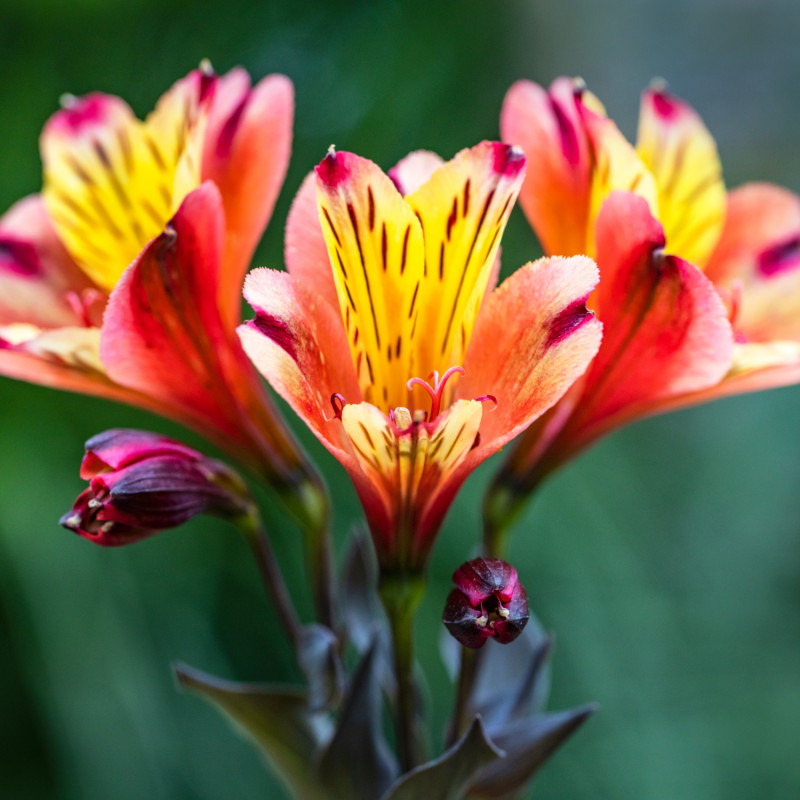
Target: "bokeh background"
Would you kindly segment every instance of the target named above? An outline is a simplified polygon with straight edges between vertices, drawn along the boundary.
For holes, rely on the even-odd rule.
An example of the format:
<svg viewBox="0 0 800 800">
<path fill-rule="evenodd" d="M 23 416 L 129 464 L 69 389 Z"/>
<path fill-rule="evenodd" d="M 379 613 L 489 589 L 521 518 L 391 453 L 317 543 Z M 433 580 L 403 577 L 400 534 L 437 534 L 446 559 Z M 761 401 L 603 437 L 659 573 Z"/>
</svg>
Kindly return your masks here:
<svg viewBox="0 0 800 800">
<path fill-rule="evenodd" d="M 122 95 L 143 116 L 168 86 L 207 56 L 220 72 L 241 63 L 256 77 L 282 71 L 295 82 L 298 103 L 290 173 L 255 263 L 281 266 L 283 222 L 294 190 L 331 143 L 369 157 L 388 168 L 411 149 L 428 148 L 446 156 L 497 133 L 500 104 L 508 85 L 522 76 L 546 83 L 559 74 L 582 75 L 629 136 L 634 136 L 639 91 L 656 75 L 699 109 L 717 139 L 730 187 L 757 177 L 800 190 L 798 4 L 790 0 L 558 0 L 464 0 L 255 2 L 244 0 L 0 0 L 0 210 L 41 185 L 36 137 L 61 95 L 99 89 Z M 800 456 L 800 389 L 795 387 L 725 401 L 637 424 L 610 437 L 547 483 L 518 526 L 511 552 L 544 627 L 557 633 L 551 708 L 596 700 L 601 710 L 539 775 L 531 795 L 542 799 L 631 798 L 638 800 L 743 800 L 800 795 Z M 131 548 L 104 552 L 58 528 L 57 521 L 82 486 L 76 474 L 84 440 L 109 426 L 141 426 L 198 440 L 143 412 L 1 379 L 0 384 L 0 796 L 33 800 L 210 800 L 284 797 L 248 744 L 232 735 L 225 721 L 198 699 L 176 691 L 168 664 L 178 659 L 234 679 L 293 680 L 295 671 L 242 542 L 231 528 L 201 520 Z M 467 484 L 449 517 L 433 557 L 431 580 L 417 628 L 423 662 L 432 687 L 431 720 L 441 726 L 450 692 L 437 653 L 438 619 L 452 569 L 472 554 L 478 537 L 477 500 L 495 464 L 491 462 Z M 308 449 L 326 471 L 337 505 L 336 538 L 341 545 L 359 511 L 343 471 L 302 431 Z M 297 530 L 276 512 L 271 528 L 301 605 L 305 604 Z M 503 241 L 506 271 L 538 255 L 538 244 L 518 210 Z"/>
</svg>

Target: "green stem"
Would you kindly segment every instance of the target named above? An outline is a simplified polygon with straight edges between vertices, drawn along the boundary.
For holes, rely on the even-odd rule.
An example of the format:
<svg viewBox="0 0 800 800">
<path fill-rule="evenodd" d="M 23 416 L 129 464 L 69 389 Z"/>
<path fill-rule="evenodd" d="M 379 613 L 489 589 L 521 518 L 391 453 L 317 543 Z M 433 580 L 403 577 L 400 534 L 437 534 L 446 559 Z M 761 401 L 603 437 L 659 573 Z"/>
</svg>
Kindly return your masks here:
<svg viewBox="0 0 800 800">
<path fill-rule="evenodd" d="M 484 556 L 490 558 L 504 558 L 507 551 L 510 530 L 514 521 L 523 508 L 525 498 L 520 496 L 496 480 L 489 487 L 484 498 L 483 511 L 484 530 L 483 539 Z"/>
<path fill-rule="evenodd" d="M 466 716 L 470 698 L 472 694 L 480 660 L 481 650 L 462 647 L 454 710 L 450 728 L 447 739 L 447 747 L 452 746 L 466 729 L 469 721 Z"/>
<path fill-rule="evenodd" d="M 300 523 L 303 531 L 305 555 L 317 620 L 329 628 L 333 629 L 334 606 L 331 549 L 329 524 L 330 520 L 330 504 L 327 492 L 321 480 L 310 478 L 292 488 L 292 493 L 284 497 L 285 502 Z"/>
<path fill-rule="evenodd" d="M 314 600 L 318 620 L 330 629 L 334 628 L 334 599 L 330 531 L 330 505 L 327 493 L 322 484 L 314 487 L 313 495 L 307 502 L 307 507 L 313 507 L 314 512 L 304 531 L 307 562 L 309 566 Z"/>
<path fill-rule="evenodd" d="M 414 768 L 419 761 L 416 745 L 415 727 L 417 714 L 416 701 L 417 693 L 413 673 L 414 660 L 413 649 L 413 618 L 424 591 L 424 579 L 419 573 L 398 573 L 381 576 L 379 587 L 380 595 L 388 616 L 392 637 L 395 671 L 397 683 L 397 704 L 395 722 L 397 751 L 402 771 L 407 772 Z"/>
<path fill-rule="evenodd" d="M 238 523 L 246 538 L 256 561 L 267 593 L 277 613 L 277 618 L 296 651 L 300 641 L 301 624 L 268 537 L 257 510 L 253 507 L 250 513 L 241 517 Z"/>
</svg>

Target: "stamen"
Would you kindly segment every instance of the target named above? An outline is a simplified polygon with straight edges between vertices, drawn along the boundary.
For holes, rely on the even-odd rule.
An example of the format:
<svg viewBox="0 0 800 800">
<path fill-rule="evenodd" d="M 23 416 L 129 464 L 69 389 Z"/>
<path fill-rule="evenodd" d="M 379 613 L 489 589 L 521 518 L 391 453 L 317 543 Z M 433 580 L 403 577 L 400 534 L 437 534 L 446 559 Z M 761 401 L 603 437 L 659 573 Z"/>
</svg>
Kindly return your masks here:
<svg viewBox="0 0 800 800">
<path fill-rule="evenodd" d="M 330 402 L 334 412 L 333 418 L 341 420 L 343 410 L 346 404 L 346 400 L 342 394 L 338 393 L 333 393 L 330 398 Z"/>
<path fill-rule="evenodd" d="M 493 404 L 492 412 L 496 408 L 498 404 L 495 396 L 488 394 L 474 398 L 478 402 L 491 401 Z"/>
</svg>

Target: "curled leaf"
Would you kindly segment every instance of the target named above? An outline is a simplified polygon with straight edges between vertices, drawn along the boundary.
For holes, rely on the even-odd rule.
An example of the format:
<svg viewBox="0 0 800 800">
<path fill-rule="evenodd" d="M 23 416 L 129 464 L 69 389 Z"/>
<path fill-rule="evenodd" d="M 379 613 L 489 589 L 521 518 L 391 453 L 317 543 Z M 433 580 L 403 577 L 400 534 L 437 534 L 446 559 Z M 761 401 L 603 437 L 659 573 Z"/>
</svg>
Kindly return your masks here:
<svg viewBox="0 0 800 800">
<path fill-rule="evenodd" d="M 200 694 L 228 716 L 235 725 L 257 745 L 266 759 L 292 795 L 307 800 L 329 800 L 314 773 L 312 757 L 329 734 L 329 724 L 326 718 L 309 712 L 306 692 L 267 685 L 231 682 L 212 676 L 183 664 L 176 664 L 174 669 L 179 685 Z"/>
<path fill-rule="evenodd" d="M 331 740 L 319 759 L 318 770 L 320 783 L 326 787 L 330 797 L 340 800 L 360 800 L 380 797 L 398 773 L 398 767 L 383 737 L 381 711 L 380 668 L 382 663 L 380 639 L 376 638 L 358 666 L 338 718 L 338 724 Z"/>
<path fill-rule="evenodd" d="M 502 770 L 503 754 L 487 736 L 479 715 L 460 739 L 440 757 L 416 768 L 398 780 L 382 800 L 460 800 L 464 795 L 465 787 L 481 768 L 496 765 Z"/>
</svg>

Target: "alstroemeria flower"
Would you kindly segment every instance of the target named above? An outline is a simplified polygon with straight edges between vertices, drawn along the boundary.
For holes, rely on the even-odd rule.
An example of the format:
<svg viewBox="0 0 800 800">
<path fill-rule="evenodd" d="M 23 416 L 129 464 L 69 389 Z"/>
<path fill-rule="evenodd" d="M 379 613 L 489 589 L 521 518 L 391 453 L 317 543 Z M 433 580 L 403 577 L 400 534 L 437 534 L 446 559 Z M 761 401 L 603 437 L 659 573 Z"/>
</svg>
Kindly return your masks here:
<svg viewBox="0 0 800 800">
<path fill-rule="evenodd" d="M 86 443 L 86 451 L 81 467 L 81 478 L 90 481 L 90 486 L 80 494 L 71 510 L 62 517 L 61 525 L 102 546 L 117 546 L 131 543 L 182 524 L 198 514 L 209 513 L 233 519 L 249 514 L 252 504 L 246 486 L 240 477 L 222 462 L 210 458 L 177 441 L 146 431 L 115 429 L 95 436 Z"/>
<path fill-rule="evenodd" d="M 610 192 L 627 189 L 643 197 L 664 230 L 666 250 L 698 266 L 713 283 L 726 305 L 736 339 L 731 368 L 719 385 L 704 392 L 703 399 L 759 388 L 784 385 L 800 380 L 800 328 L 795 311 L 800 305 L 800 199 L 786 190 L 766 184 L 750 184 L 726 193 L 716 144 L 696 111 L 657 83 L 643 93 L 636 148 L 627 142 L 593 95 L 579 82 L 559 77 L 547 91 L 527 80 L 513 85 L 506 98 L 501 118 L 502 139 L 521 147 L 532 165 L 520 195 L 521 205 L 548 254 L 594 253 L 597 214 Z"/>
<path fill-rule="evenodd" d="M 714 142 L 696 112 L 658 86 L 644 92 L 637 150 L 627 142 L 596 100 L 581 84 L 561 78 L 547 91 L 529 81 L 516 84 L 507 95 L 501 119 L 503 138 L 522 147 L 531 165 L 520 195 L 521 205 L 548 254 L 594 253 L 602 280 L 588 304 L 604 322 L 604 342 L 585 379 L 521 438 L 489 494 L 486 513 L 499 524 L 541 478 L 598 437 L 639 417 L 739 391 L 779 385 L 800 379 L 800 329 L 792 312 L 800 300 L 800 200 L 779 188 L 753 184 L 726 194 Z"/>
<path fill-rule="evenodd" d="M 234 332 L 240 317 L 240 288 L 251 257 L 271 213 L 287 167 L 291 144 L 293 90 L 288 78 L 273 74 L 251 89 L 247 74 L 238 68 L 221 77 L 202 67 L 174 85 L 142 123 L 118 97 L 101 94 L 65 98 L 64 107 L 47 122 L 40 141 L 45 174 L 42 195 L 22 200 L 0 220 L 0 373 L 52 386 L 99 395 L 139 405 L 186 423 L 281 485 L 303 480 L 308 468 L 261 385 Z"/>
<path fill-rule="evenodd" d="M 596 267 L 589 258 L 547 259 L 525 265 L 491 294 L 500 239 L 524 175 L 524 159 L 516 149 L 497 143 L 482 143 L 444 164 L 429 154 L 412 155 L 387 177 L 374 163 L 349 153 L 329 153 L 297 197 L 287 227 L 287 274 L 261 268 L 248 276 L 244 292 L 257 317 L 240 329 L 245 349 L 268 380 L 347 469 L 362 501 L 383 568 L 419 569 L 423 564 L 449 504 L 468 473 L 554 403 L 586 366 L 599 346 L 600 326 L 584 303 L 596 280 Z M 318 211 L 313 212 L 314 182 Z"/>
</svg>

